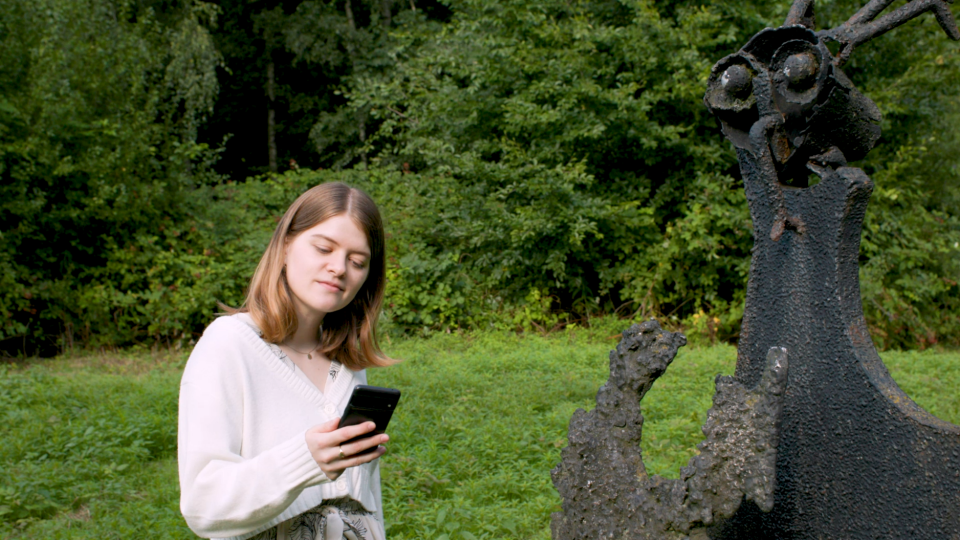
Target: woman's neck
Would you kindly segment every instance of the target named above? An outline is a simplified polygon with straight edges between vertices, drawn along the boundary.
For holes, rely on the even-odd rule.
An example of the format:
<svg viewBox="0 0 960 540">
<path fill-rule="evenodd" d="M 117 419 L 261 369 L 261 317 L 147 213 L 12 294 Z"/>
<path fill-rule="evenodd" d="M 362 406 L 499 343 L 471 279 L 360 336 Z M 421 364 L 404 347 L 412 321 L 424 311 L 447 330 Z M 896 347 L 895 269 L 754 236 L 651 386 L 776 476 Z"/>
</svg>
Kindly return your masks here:
<svg viewBox="0 0 960 540">
<path fill-rule="evenodd" d="M 295 309 L 298 319 L 298 326 L 296 332 L 283 342 L 297 350 L 306 350 L 314 348 L 319 344 L 320 335 L 319 328 L 322 322 L 324 314 L 316 312 L 305 307 L 298 305 L 295 301 Z"/>
</svg>

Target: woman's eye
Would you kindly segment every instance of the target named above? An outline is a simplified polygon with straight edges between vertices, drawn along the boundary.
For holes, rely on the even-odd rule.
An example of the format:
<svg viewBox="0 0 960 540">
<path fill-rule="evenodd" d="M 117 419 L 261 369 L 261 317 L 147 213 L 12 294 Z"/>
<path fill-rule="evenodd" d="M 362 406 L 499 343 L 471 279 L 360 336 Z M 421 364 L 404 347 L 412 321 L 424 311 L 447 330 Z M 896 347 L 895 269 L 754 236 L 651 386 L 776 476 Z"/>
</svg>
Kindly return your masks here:
<svg viewBox="0 0 960 540">
<path fill-rule="evenodd" d="M 359 269 L 363 269 L 365 266 L 365 261 L 357 261 L 353 260 L 355 261 L 351 261 L 356 268 Z"/>
<path fill-rule="evenodd" d="M 331 250 L 325 247 L 321 246 L 316 246 L 317 251 L 323 254 L 327 254 L 331 252 Z"/>
</svg>

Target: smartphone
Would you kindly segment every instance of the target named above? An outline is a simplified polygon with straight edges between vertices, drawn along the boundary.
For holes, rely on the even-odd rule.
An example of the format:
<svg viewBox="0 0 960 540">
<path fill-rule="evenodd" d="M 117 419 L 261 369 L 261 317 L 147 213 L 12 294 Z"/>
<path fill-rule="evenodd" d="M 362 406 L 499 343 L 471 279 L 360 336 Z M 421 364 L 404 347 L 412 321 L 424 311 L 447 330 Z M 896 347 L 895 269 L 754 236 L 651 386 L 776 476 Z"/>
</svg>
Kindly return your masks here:
<svg viewBox="0 0 960 540">
<path fill-rule="evenodd" d="M 373 432 L 367 433 L 343 443 L 347 444 L 371 436 L 384 433 L 400 398 L 401 392 L 396 389 L 364 385 L 357 385 L 354 389 L 339 424 L 339 428 L 360 424 L 367 421 L 373 421 L 376 425 Z M 377 447 L 375 446 L 356 454 L 359 455 L 375 451 Z"/>
</svg>

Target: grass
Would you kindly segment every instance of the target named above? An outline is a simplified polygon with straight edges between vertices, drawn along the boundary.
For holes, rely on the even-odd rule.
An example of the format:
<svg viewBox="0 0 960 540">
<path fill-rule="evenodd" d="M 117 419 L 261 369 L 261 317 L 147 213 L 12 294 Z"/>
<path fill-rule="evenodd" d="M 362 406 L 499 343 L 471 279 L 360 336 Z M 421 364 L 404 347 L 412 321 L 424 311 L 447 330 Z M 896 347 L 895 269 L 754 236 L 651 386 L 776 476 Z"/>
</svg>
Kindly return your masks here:
<svg viewBox="0 0 960 540">
<path fill-rule="evenodd" d="M 53 538 L 134 538 L 145 534 L 152 538 L 190 538 L 190 534 L 179 515 L 175 457 L 177 396 L 182 358 L 159 358 L 141 353 L 122 356 L 69 358 L 35 363 L 24 369 L 6 369 L 0 373 L 0 413 L 2 417 L 0 452 L 0 537 Z"/>
<path fill-rule="evenodd" d="M 382 466 L 385 513 L 390 540 L 415 539 L 549 538 L 550 513 L 560 508 L 549 473 L 559 460 L 571 414 L 579 407 L 592 408 L 596 390 L 607 378 L 607 353 L 615 344 L 615 329 L 572 330 L 547 337 L 493 333 L 396 340 L 384 344 L 388 353 L 405 361 L 390 369 L 370 371 L 370 384 L 402 388 L 404 396 L 390 428 L 391 442 Z M 178 380 L 186 355 L 129 351 L 122 354 L 66 357 L 0 369 L 0 538 L 194 538 L 179 516 L 175 445 Z M 674 478 L 695 450 L 717 373 L 732 374 L 737 351 L 731 346 L 681 350 L 673 364 L 645 399 L 644 458 L 650 472 Z M 960 424 L 960 352 L 928 352 L 884 353 L 883 358 L 904 390 L 936 416 Z"/>
</svg>

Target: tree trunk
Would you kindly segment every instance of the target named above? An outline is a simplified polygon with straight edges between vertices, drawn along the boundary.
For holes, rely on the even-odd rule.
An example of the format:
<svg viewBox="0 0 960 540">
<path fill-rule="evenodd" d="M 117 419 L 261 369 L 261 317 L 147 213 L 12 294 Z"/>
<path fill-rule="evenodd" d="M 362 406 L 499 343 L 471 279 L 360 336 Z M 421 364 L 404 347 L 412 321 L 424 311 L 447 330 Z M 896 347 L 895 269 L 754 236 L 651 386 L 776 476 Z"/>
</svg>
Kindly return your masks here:
<svg viewBox="0 0 960 540">
<path fill-rule="evenodd" d="M 391 5 L 393 2 L 393 0 L 380 0 L 381 14 L 381 20 L 385 31 L 389 29 L 392 25 L 392 18 Z"/>
<path fill-rule="evenodd" d="M 352 0 L 346 0 L 345 5 L 345 13 L 351 30 L 355 32 L 356 30 L 356 25 L 352 8 Z M 349 51 L 352 59 L 353 57 L 353 43 L 348 43 L 348 53 Z"/>
<path fill-rule="evenodd" d="M 267 86 L 268 108 L 267 122 L 268 154 L 269 171 L 277 173 L 277 149 L 275 137 L 275 108 L 274 110 L 275 96 L 274 82 L 275 76 L 275 64 L 271 61 L 267 66 Z"/>
<path fill-rule="evenodd" d="M 352 8 L 352 0 L 346 0 L 345 5 L 345 12 L 351 32 L 355 34 L 357 29 Z M 351 72 L 357 73 L 357 66 L 356 51 L 352 41 L 354 36 L 351 35 L 347 42 L 347 49 L 351 62 Z M 359 110 L 357 119 L 359 139 L 362 145 L 364 144 L 366 139 L 365 116 L 364 112 Z M 368 157 L 365 150 L 361 150 L 360 154 L 363 164 L 367 165 L 368 161 Z"/>
</svg>

